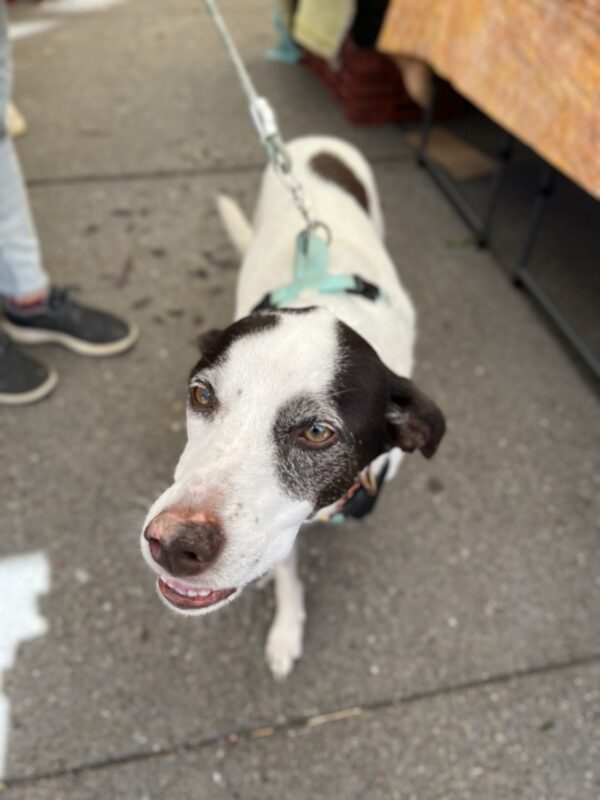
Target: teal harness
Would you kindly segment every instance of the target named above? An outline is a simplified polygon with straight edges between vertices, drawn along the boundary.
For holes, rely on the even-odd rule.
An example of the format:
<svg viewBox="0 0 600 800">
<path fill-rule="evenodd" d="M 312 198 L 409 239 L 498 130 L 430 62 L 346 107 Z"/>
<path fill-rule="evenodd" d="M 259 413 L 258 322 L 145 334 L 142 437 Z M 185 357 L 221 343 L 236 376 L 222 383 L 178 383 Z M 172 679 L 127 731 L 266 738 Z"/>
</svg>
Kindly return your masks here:
<svg viewBox="0 0 600 800">
<path fill-rule="evenodd" d="M 302 231 L 297 237 L 293 268 L 293 281 L 268 293 L 252 311 L 284 307 L 298 298 L 302 292 L 311 289 L 323 294 L 344 293 L 358 294 L 372 301 L 376 300 L 382 296 L 381 289 L 355 274 L 331 275 L 328 270 L 330 237 L 328 228 L 321 222 Z M 328 234 L 326 239 L 316 234 L 316 228 L 321 228 Z"/>
</svg>

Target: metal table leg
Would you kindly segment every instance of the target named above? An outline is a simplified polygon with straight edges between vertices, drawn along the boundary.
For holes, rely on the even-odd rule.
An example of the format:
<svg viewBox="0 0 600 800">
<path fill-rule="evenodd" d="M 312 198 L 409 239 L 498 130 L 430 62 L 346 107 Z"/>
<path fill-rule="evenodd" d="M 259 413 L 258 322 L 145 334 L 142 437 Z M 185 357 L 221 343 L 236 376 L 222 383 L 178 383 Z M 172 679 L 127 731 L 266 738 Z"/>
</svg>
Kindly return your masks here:
<svg viewBox="0 0 600 800">
<path fill-rule="evenodd" d="M 417 156 L 419 165 L 425 167 L 439 188 L 473 232 L 480 247 L 486 247 L 489 242 L 492 223 L 509 163 L 514 150 L 515 138 L 507 134 L 500 153 L 501 162 L 493 178 L 489 199 L 482 216 L 470 205 L 455 183 L 439 165 L 428 156 L 427 148 L 433 124 L 438 80 L 434 78 L 431 100 L 425 111 L 421 128 L 421 141 Z M 542 172 L 529 226 L 513 280 L 514 284 L 528 291 L 551 319 L 596 377 L 600 377 L 600 362 L 562 313 L 557 308 L 533 276 L 528 267 L 555 181 L 555 170 L 546 164 Z"/>
<path fill-rule="evenodd" d="M 538 237 L 542 221 L 548 206 L 548 202 L 554 188 L 556 176 L 556 171 L 550 165 L 544 165 L 541 175 L 530 223 L 513 278 L 513 282 L 517 287 L 522 288 L 529 292 L 592 371 L 596 378 L 600 377 L 600 362 L 578 333 L 545 292 L 529 270 L 529 266 L 534 247 Z"/>
<path fill-rule="evenodd" d="M 514 151 L 515 139 L 512 134 L 506 133 L 505 138 L 500 153 L 501 162 L 493 178 L 488 204 L 483 216 L 482 226 L 477 241 L 478 246 L 482 248 L 488 247 L 493 217 L 496 210 L 502 187 L 507 173 L 507 169 Z"/>
<path fill-rule="evenodd" d="M 462 194 L 457 185 L 439 165 L 428 156 L 427 149 L 434 118 L 438 79 L 434 78 L 430 103 L 426 108 L 421 127 L 421 141 L 417 156 L 419 165 L 425 167 L 435 182 L 476 236 L 477 244 L 481 247 L 487 247 L 493 218 L 496 208 L 505 176 L 514 148 L 514 137 L 507 133 L 500 152 L 501 162 L 494 176 L 490 192 L 490 196 L 482 218 Z"/>
</svg>

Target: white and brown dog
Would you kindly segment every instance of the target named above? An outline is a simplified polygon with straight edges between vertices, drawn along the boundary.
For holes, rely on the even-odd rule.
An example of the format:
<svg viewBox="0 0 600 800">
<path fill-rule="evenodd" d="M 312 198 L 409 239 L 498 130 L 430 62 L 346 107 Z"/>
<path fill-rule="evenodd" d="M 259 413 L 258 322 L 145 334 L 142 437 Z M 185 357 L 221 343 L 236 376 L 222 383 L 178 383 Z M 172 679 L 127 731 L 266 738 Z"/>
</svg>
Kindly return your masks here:
<svg viewBox="0 0 600 800">
<path fill-rule="evenodd" d="M 270 167 L 265 170 L 253 227 L 230 198 L 218 198 L 221 215 L 232 240 L 243 258 L 238 287 L 235 322 L 221 331 L 213 331 L 202 338 L 202 357 L 190 374 L 187 409 L 187 443 L 177 465 L 173 484 L 158 498 L 149 511 L 141 538 L 143 556 L 156 574 L 159 594 L 169 607 L 189 616 L 211 612 L 232 601 L 249 583 L 274 569 L 277 608 L 266 646 L 266 658 L 276 678 L 286 677 L 301 654 L 304 620 L 303 590 L 297 574 L 294 543 L 302 524 L 335 507 L 366 468 L 387 463 L 387 480 L 394 476 L 404 451 L 421 450 L 426 457 L 433 456 L 446 428 L 442 411 L 409 380 L 415 332 L 415 312 L 383 243 L 383 224 L 378 195 L 370 167 L 356 149 L 339 139 L 317 136 L 295 140 L 289 147 L 296 173 L 309 195 L 315 216 L 330 226 L 329 274 L 357 275 L 374 292 L 346 291 L 326 294 L 310 288 L 285 308 L 252 310 L 276 287 L 291 282 L 296 239 L 302 224 L 285 187 Z"/>
</svg>

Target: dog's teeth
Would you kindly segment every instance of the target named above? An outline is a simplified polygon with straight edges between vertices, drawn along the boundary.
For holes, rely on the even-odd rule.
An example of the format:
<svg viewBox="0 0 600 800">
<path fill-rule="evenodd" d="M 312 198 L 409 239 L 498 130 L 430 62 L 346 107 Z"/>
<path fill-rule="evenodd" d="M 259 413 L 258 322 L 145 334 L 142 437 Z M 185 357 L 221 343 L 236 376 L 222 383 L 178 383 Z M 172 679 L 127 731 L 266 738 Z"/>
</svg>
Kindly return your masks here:
<svg viewBox="0 0 600 800">
<path fill-rule="evenodd" d="M 186 589 L 179 584 L 173 579 L 164 578 L 163 580 L 165 584 L 178 594 L 192 598 L 199 597 L 205 598 L 211 594 L 213 590 L 207 589 Z"/>
</svg>

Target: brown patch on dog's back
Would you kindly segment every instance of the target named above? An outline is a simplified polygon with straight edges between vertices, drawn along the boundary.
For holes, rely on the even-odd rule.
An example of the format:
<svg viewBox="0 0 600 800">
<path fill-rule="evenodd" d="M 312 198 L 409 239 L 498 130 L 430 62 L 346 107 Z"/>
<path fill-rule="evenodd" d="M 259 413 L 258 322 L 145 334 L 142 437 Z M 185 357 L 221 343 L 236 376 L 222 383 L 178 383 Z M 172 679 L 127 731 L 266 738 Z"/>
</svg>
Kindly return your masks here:
<svg viewBox="0 0 600 800">
<path fill-rule="evenodd" d="M 369 205 L 368 196 L 365 187 L 350 168 L 338 157 L 330 153 L 324 152 L 319 152 L 310 159 L 309 166 L 321 177 L 337 185 L 355 198 L 365 211 L 369 212 Z"/>
</svg>

